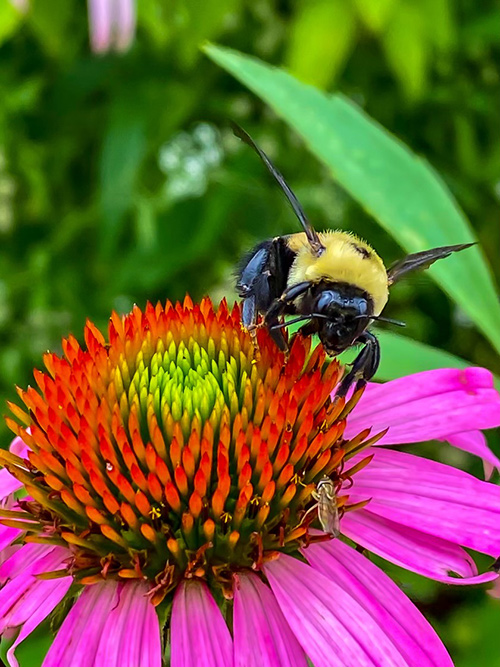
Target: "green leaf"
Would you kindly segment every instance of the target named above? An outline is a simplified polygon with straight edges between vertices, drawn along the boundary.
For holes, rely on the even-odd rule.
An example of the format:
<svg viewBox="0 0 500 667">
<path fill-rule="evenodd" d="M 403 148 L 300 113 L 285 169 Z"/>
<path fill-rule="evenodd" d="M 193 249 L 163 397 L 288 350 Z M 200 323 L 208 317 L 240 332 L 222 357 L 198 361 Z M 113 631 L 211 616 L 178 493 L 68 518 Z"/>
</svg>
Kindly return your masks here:
<svg viewBox="0 0 500 667">
<path fill-rule="evenodd" d="M 137 174 L 146 149 L 145 118 L 141 115 L 135 114 L 131 105 L 113 118 L 103 144 L 100 167 L 101 200 L 100 202 L 103 219 L 101 227 L 101 251 L 104 257 L 115 249 L 120 235 L 122 218 L 131 206 L 134 199 Z"/>
<path fill-rule="evenodd" d="M 419 7 L 401 3 L 393 14 L 385 32 L 382 41 L 388 63 L 407 97 L 411 101 L 419 99 L 424 92 L 427 74 L 429 50 L 427 41 L 428 37 L 428 28 L 423 15 Z"/>
<path fill-rule="evenodd" d="M 54 638 L 50 630 L 50 623 L 46 620 L 33 631 L 18 647 L 15 652 L 16 657 L 21 667 L 39 667 L 42 663 L 47 653 Z M 4 661 L 5 665 L 12 664 L 7 662 L 6 655 L 7 651 L 13 642 L 13 637 L 11 641 L 7 642 L 2 637 L 2 646 L 1 657 Z"/>
<path fill-rule="evenodd" d="M 289 43 L 288 56 L 288 61 L 290 69 L 299 79 L 322 88 L 327 87 L 332 81 L 342 67 L 354 41 L 356 25 L 352 4 L 346 0 L 340 0 L 336 2 L 329 0 L 310 0 L 302 5 L 295 18 Z M 313 34 L 315 39 L 310 39 Z"/>
<path fill-rule="evenodd" d="M 424 0 L 423 4 L 420 8 L 426 16 L 426 22 L 428 29 L 428 37 L 438 50 L 445 53 L 451 50 L 455 43 L 456 39 L 456 21 L 455 14 L 458 13 L 455 5 L 452 0 Z"/>
<path fill-rule="evenodd" d="M 377 336 L 382 350 L 381 361 L 376 377 L 377 380 L 389 380 L 425 370 L 445 368 L 463 368 L 470 367 L 472 363 L 445 351 L 414 340 L 408 337 L 384 331 L 377 331 Z M 495 385 L 500 391 L 500 377 L 494 376 Z"/>
<path fill-rule="evenodd" d="M 397 0 L 378 0 L 375 2 L 372 0 L 354 0 L 355 5 L 360 19 L 367 27 L 375 33 L 379 33 L 384 28 L 394 9 L 397 4 Z"/>
<path fill-rule="evenodd" d="M 0 44 L 14 33 L 22 21 L 23 20 L 23 16 L 22 12 L 15 8 L 9 0 L 0 0 Z"/>
<path fill-rule="evenodd" d="M 382 350 L 380 367 L 377 373 L 377 379 L 389 380 L 425 370 L 444 368 L 467 368 L 471 363 L 442 350 L 422 343 L 405 336 L 383 331 L 377 331 L 377 335 Z"/>
<path fill-rule="evenodd" d="M 27 18 L 32 29 L 48 54 L 56 58 L 62 55 L 74 54 L 78 47 L 78 38 L 74 31 L 74 18 L 75 12 L 79 11 L 78 4 L 73 0 L 51 0 L 50 4 L 43 0 L 31 0 L 29 12 Z"/>
<path fill-rule="evenodd" d="M 178 33 L 178 40 L 176 44 L 176 56 L 185 66 L 192 66 L 199 56 L 199 44 L 205 40 L 215 39 L 224 28 L 224 24 L 232 17 L 234 18 L 240 0 L 182 0 L 172 5 L 176 8 L 175 15 L 176 25 Z"/>
<path fill-rule="evenodd" d="M 391 135 L 351 102 L 340 95 L 329 96 L 295 79 L 285 72 L 232 50 L 209 45 L 204 50 L 218 64 L 232 74 L 264 100 L 303 137 L 314 154 L 328 165 L 339 182 L 407 251 L 413 252 L 436 246 L 475 241 L 475 237 L 470 225 L 437 173 L 421 159 L 417 157 L 401 142 Z M 500 303 L 486 262 L 479 248 L 475 247 L 437 263 L 429 271 L 433 278 L 469 316 L 500 352 Z"/>
</svg>

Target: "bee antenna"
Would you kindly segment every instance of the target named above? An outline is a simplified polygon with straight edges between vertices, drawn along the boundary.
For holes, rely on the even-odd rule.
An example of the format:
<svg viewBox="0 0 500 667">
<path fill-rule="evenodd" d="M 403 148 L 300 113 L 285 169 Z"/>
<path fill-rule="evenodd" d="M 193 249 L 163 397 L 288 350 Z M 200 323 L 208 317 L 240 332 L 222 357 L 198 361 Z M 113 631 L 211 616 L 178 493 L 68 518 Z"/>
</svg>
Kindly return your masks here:
<svg viewBox="0 0 500 667">
<path fill-rule="evenodd" d="M 234 134 L 252 148 L 259 156 L 266 166 L 268 170 L 277 182 L 287 198 L 295 214 L 299 220 L 303 228 L 312 251 L 316 257 L 322 255 L 326 247 L 322 244 L 316 231 L 308 220 L 299 201 L 287 183 L 282 175 L 273 164 L 264 151 L 260 149 L 254 141 L 246 131 L 233 121 L 229 121 Z"/>
<path fill-rule="evenodd" d="M 377 321 L 385 322 L 397 326 L 402 327 L 406 327 L 406 323 L 398 320 L 381 316 L 371 316 L 370 319 Z M 367 316 L 357 316 L 355 319 L 366 317 Z"/>
<path fill-rule="evenodd" d="M 329 317 L 323 314 L 319 313 L 312 313 L 305 315 L 297 317 L 297 318 L 280 323 L 272 325 L 269 328 L 270 331 L 281 329 L 297 323 L 303 321 L 309 320 L 312 318 L 326 319 L 325 320 L 331 319 Z"/>
</svg>

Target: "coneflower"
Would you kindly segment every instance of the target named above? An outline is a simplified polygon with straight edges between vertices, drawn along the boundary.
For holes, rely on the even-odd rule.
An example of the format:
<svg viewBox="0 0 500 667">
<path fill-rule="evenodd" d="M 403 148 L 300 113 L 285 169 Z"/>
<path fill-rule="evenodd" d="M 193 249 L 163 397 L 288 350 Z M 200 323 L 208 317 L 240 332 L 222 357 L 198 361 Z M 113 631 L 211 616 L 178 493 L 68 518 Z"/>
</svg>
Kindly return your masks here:
<svg viewBox="0 0 500 667">
<path fill-rule="evenodd" d="M 46 372 L 34 371 L 37 387 L 18 391 L 25 408 L 10 405 L 15 418 L 7 421 L 17 436 L 9 452 L 2 452 L 0 550 L 0 631 L 17 636 L 7 655 L 15 666 L 15 647 L 57 607 L 56 618 L 64 618 L 43 666 L 161 667 L 162 659 L 173 666 L 245 666 L 316 665 L 448 665 L 452 661 L 433 629 L 405 595 L 360 549 L 364 548 L 417 573 L 449 583 L 479 583 L 496 578 L 494 571 L 480 575 L 463 546 L 496 557 L 500 554 L 500 488 L 442 464 L 379 446 L 384 443 L 419 441 L 499 425 L 500 401 L 487 370 L 435 371 L 368 388 L 347 400 L 334 398 L 342 368 L 298 334 L 293 340 L 287 362 L 263 329 L 258 331 L 258 352 L 241 326 L 238 306 L 229 311 L 224 301 L 216 312 L 208 298 L 196 306 L 187 298 L 182 305 L 135 307 L 130 316 L 111 316 L 107 340 L 89 321 L 85 328 L 85 349 L 71 336 L 63 341 L 64 356 L 45 354 Z M 334 487 L 341 537 L 326 534 L 317 518 L 317 486 L 325 478 Z"/>
</svg>

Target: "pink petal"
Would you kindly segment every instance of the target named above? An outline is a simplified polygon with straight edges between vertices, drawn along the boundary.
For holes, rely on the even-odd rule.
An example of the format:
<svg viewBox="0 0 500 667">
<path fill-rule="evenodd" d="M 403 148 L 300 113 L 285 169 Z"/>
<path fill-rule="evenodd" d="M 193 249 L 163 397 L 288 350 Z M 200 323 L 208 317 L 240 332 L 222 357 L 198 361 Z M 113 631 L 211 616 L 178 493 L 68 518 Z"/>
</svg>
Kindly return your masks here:
<svg viewBox="0 0 500 667">
<path fill-rule="evenodd" d="M 485 478 L 489 480 L 495 468 L 500 471 L 500 460 L 496 457 L 488 446 L 485 436 L 479 431 L 470 431 L 451 435 L 446 439 L 449 443 L 457 448 L 475 455 L 483 459 L 483 463 L 485 472 Z"/>
<path fill-rule="evenodd" d="M 88 0 L 89 27 L 91 44 L 92 50 L 96 53 L 104 53 L 108 51 L 111 43 L 112 17 L 114 0 Z"/>
<path fill-rule="evenodd" d="M 233 667 L 233 649 L 231 637 L 226 623 L 214 599 L 206 586 L 203 582 L 192 580 L 185 580 L 178 587 L 174 597 L 171 622 L 171 661 L 172 667 Z"/>
<path fill-rule="evenodd" d="M 370 498 L 368 511 L 405 526 L 496 557 L 500 552 L 500 486 L 481 481 L 470 475 L 446 465 L 409 454 L 380 448 L 372 448 L 373 458 L 369 466 L 355 474 L 353 489 L 349 490 L 350 503 Z"/>
<path fill-rule="evenodd" d="M 272 592 L 254 573 L 242 573 L 235 575 L 233 623 L 235 667 L 284 667 L 307 666 L 305 655 L 288 625 Z"/>
<path fill-rule="evenodd" d="M 161 667 L 161 646 L 159 622 L 155 611 L 147 596 L 148 586 L 143 582 L 124 582 L 107 581 L 100 584 L 86 587 L 63 623 L 43 663 L 43 667 L 87 667 L 91 665 L 95 667 Z"/>
<path fill-rule="evenodd" d="M 477 584 L 494 579 L 496 575 L 492 572 L 477 576 L 477 569 L 473 560 L 461 547 L 441 539 L 401 525 L 371 513 L 369 508 L 347 513 L 342 520 L 342 533 L 350 539 L 392 563 L 426 577 L 451 584 Z"/>
<path fill-rule="evenodd" d="M 0 553 L 14 541 L 23 531 L 20 529 L 4 526 L 0 524 Z M 5 558 L 0 554 L 0 565 L 4 562 Z"/>
<path fill-rule="evenodd" d="M 12 494 L 16 491 L 22 488 L 23 484 L 16 479 L 7 469 L 3 468 L 0 471 L 0 501 L 7 499 Z M 27 452 L 30 450 L 20 437 L 15 437 L 11 443 L 9 449 L 10 452 L 22 458 L 27 458 Z"/>
<path fill-rule="evenodd" d="M 39 579 L 34 575 L 59 569 L 64 565 L 69 553 L 66 549 L 59 547 L 50 547 L 43 545 L 28 544 L 16 551 L 2 566 L 4 584 L 0 591 L 0 634 L 11 628 L 22 626 L 21 630 L 14 643 L 10 648 L 8 653 L 10 664 L 18 666 L 14 653 L 16 648 L 53 610 L 66 594 L 72 582 L 72 577 L 68 576 L 59 579 L 45 580 Z"/>
<path fill-rule="evenodd" d="M 32 576 L 57 569 L 62 569 L 71 554 L 69 550 L 63 547 L 53 547 L 43 544 L 29 543 L 24 545 L 18 550 L 0 566 L 0 584 L 21 577 Z"/>
<path fill-rule="evenodd" d="M 14 454 L 23 459 L 28 459 L 28 453 L 30 449 L 21 438 L 17 435 L 12 441 L 9 447 L 9 451 Z"/>
<path fill-rule="evenodd" d="M 63 577 L 65 578 L 45 581 L 37 588 L 37 595 L 32 597 L 30 606 L 26 606 L 23 610 L 23 618 L 26 619 L 22 626 L 21 630 L 13 643 L 7 653 L 10 667 L 18 667 L 18 662 L 14 654 L 17 646 L 35 630 L 38 626 L 55 608 L 65 596 L 71 585 L 72 581 L 72 577 Z M 14 625 L 14 619 L 11 619 L 11 624 Z"/>
<path fill-rule="evenodd" d="M 85 587 L 82 593 L 64 621 L 43 662 L 43 667 L 64 667 L 69 664 L 73 667 L 87 667 L 94 664 L 96 654 L 101 638 L 105 641 L 108 637 L 102 637 L 107 618 L 118 601 L 118 583 L 114 581 L 107 581 L 100 584 Z"/>
<path fill-rule="evenodd" d="M 371 614 L 337 582 L 297 559 L 282 553 L 278 558 L 265 564 L 264 571 L 285 617 L 299 642 L 315 667 L 330 667 L 334 665 L 353 667 L 376 665 L 406 666 L 407 662 L 385 630 Z"/>
<path fill-rule="evenodd" d="M 419 442 L 431 439 L 446 439 L 452 434 L 474 430 L 492 428 L 500 425 L 500 396 L 494 388 L 492 374 L 483 368 L 468 368 L 463 370 L 445 369 L 426 371 L 394 380 L 383 384 L 370 384 L 348 419 L 345 438 L 351 438 L 364 428 L 371 427 L 374 433 L 389 427 L 389 431 L 377 444 L 397 444 Z"/>
<path fill-rule="evenodd" d="M 28 11 L 29 7 L 29 0 L 10 0 L 11 4 L 20 12 L 22 13 L 26 13 Z"/>
<path fill-rule="evenodd" d="M 4 469 L 0 469 L 0 501 L 8 498 L 12 494 L 16 491 L 22 488 L 23 484 L 16 479 L 7 469 L 3 468 Z"/>
<path fill-rule="evenodd" d="M 66 564 L 71 555 L 70 551 L 63 547 L 54 547 L 42 544 L 30 543 L 24 545 L 2 564 L 0 568 L 0 584 L 19 577 L 33 576 L 52 571 L 56 569 L 62 569 Z"/>
<path fill-rule="evenodd" d="M 118 585 L 118 602 L 114 607 L 106 620 L 103 635 L 106 639 L 100 642 L 95 659 L 95 665 L 105 667 L 160 667 L 162 660 L 161 642 L 159 621 L 155 609 L 147 596 L 149 588 L 144 582 L 129 582 Z"/>
<path fill-rule="evenodd" d="M 116 47 L 118 51 L 126 51 L 129 47 L 134 37 L 136 23 L 135 4 L 135 0 L 115 0 L 115 29 L 116 35 L 115 39 L 116 43 Z"/>
<path fill-rule="evenodd" d="M 488 592 L 489 595 L 494 598 L 500 599 L 500 579 L 497 579 L 494 585 Z"/>
<path fill-rule="evenodd" d="M 307 549 L 301 551 L 314 568 L 341 586 L 343 590 L 352 596 L 384 631 L 403 655 L 409 667 L 430 667 L 452 665 L 451 659 L 434 630 L 409 599 L 388 576 L 361 554 L 339 540 L 333 540 L 328 543 L 310 545 Z"/>
</svg>

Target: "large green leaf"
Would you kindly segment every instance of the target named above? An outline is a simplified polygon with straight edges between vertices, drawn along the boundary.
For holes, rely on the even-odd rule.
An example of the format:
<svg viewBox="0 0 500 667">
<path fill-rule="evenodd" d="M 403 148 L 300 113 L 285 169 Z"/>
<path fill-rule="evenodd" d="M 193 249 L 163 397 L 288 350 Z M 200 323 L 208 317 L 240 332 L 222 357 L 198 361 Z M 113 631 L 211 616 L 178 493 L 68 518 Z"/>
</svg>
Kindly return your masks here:
<svg viewBox="0 0 500 667">
<path fill-rule="evenodd" d="M 471 362 L 434 347 L 422 343 L 405 336 L 383 331 L 377 331 L 377 336 L 380 342 L 382 352 L 380 365 L 376 376 L 376 380 L 389 380 L 425 370 L 445 368 L 464 368 L 471 366 Z M 500 391 L 500 377 L 494 376 L 495 385 Z"/>
<path fill-rule="evenodd" d="M 286 72 L 229 49 L 209 45 L 204 48 L 210 57 L 262 98 L 303 137 L 314 154 L 328 165 L 339 182 L 407 251 L 414 252 L 431 247 L 473 241 L 475 237 L 470 225 L 436 172 L 351 102 L 340 95 L 329 96 L 295 79 Z M 430 270 L 434 279 L 462 307 L 500 352 L 500 304 L 488 267 L 479 247 L 475 247 L 434 265 Z"/>
<path fill-rule="evenodd" d="M 408 337 L 384 331 L 377 331 L 377 338 L 379 339 L 382 351 L 380 367 L 377 373 L 377 379 L 389 380 L 425 370 L 444 368 L 464 368 L 471 365 L 471 363 L 444 351 L 414 340 Z"/>
</svg>

